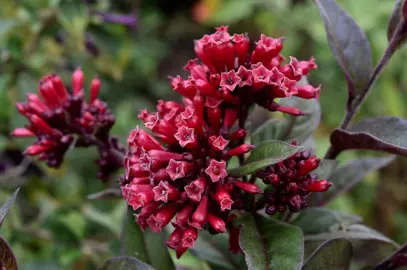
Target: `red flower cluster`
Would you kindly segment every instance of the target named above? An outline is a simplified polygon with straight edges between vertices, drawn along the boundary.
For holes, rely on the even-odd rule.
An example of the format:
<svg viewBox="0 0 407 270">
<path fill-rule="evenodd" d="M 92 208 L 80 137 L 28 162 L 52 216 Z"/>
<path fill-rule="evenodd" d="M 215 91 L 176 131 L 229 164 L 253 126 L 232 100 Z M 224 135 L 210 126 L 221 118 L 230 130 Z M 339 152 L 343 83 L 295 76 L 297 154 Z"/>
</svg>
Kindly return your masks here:
<svg viewBox="0 0 407 270">
<path fill-rule="evenodd" d="M 66 88 L 60 77 L 54 74 L 49 75 L 42 78 L 39 84 L 39 95 L 31 93 L 27 94 L 27 103 L 17 103 L 16 106 L 19 112 L 27 118 L 30 122 L 25 128 L 18 128 L 13 131 L 12 135 L 18 137 L 37 137 L 36 141 L 26 149 L 25 154 L 33 156 L 38 155 L 39 159 L 46 161 L 50 167 L 59 167 L 67 150 L 72 146 L 88 146 L 97 143 L 101 159 L 97 161 L 100 169 L 98 175 L 102 179 L 107 177 L 109 174 L 122 166 L 120 160 L 117 160 L 114 151 L 124 151 L 119 144 L 116 139 L 109 136 L 109 132 L 115 121 L 113 115 L 107 107 L 105 103 L 98 99 L 98 95 L 100 88 L 100 80 L 96 78 L 92 80 L 89 102 L 85 101 L 83 88 L 84 76 L 81 70 L 77 69 L 73 74 L 72 79 L 72 87 L 71 92 Z"/>
<path fill-rule="evenodd" d="M 320 160 L 314 156 L 308 151 L 302 151 L 295 154 L 289 158 L 276 164 L 267 167 L 263 170 L 258 172 L 257 176 L 262 179 L 265 184 L 269 184 L 273 187 L 273 191 L 269 192 L 265 192 L 266 214 L 273 215 L 277 212 L 284 212 L 287 208 L 293 212 L 297 212 L 306 207 L 308 205 L 304 197 L 311 192 L 323 192 L 329 189 L 332 183 L 325 180 L 317 180 L 318 176 L 317 174 L 311 172 L 318 167 Z"/>
<path fill-rule="evenodd" d="M 188 248 L 193 247 L 198 235 L 198 231 L 208 224 L 212 232 L 217 233 L 229 231 L 235 238 L 239 235 L 232 229 L 229 214 L 232 209 L 242 208 L 241 194 L 243 190 L 247 193 L 263 193 L 258 186 L 227 175 L 226 162 L 234 156 L 241 156 L 251 150 L 252 146 L 241 142 L 246 135 L 245 129 L 238 129 L 232 133 L 231 127 L 237 120 L 237 113 L 235 109 L 225 107 L 215 106 L 198 95 L 191 99 L 184 99 L 184 105 L 169 101 L 159 101 L 156 113 L 150 113 L 145 109 L 138 115 L 155 136 L 137 127 L 131 132 L 128 138 L 128 151 L 125 158 L 125 177 L 122 182 L 122 194 L 130 206 L 137 212 L 137 223 L 144 229 L 148 227 L 155 232 L 161 231 L 163 227 L 172 222 L 176 229 L 172 233 L 166 243 L 170 248 L 175 249 L 179 258 Z M 236 251 L 235 246 L 230 247 Z M 231 243 L 237 242 L 233 239 Z"/>
<path fill-rule="evenodd" d="M 191 99 L 198 93 L 202 96 L 210 98 L 212 104 L 218 104 L 224 102 L 246 108 L 255 103 L 271 111 L 279 111 L 294 115 L 303 115 L 300 109 L 278 105 L 274 100 L 278 98 L 283 98 L 293 96 L 309 99 L 319 97 L 320 87 L 316 88 L 310 85 L 298 86 L 297 82 L 311 70 L 317 67 L 312 57 L 309 61 L 298 61 L 295 57 L 290 57 L 290 62 L 282 65 L 284 58 L 279 54 L 283 48 L 283 38 L 276 39 L 262 35 L 256 43 L 254 50 L 250 51 L 250 40 L 246 34 L 228 34 L 228 26 L 220 26 L 214 34 L 204 36 L 195 42 L 195 52 L 199 59 L 190 60 L 184 69 L 191 74 L 186 81 L 179 76 L 170 79 L 173 89 L 184 96 Z"/>
</svg>

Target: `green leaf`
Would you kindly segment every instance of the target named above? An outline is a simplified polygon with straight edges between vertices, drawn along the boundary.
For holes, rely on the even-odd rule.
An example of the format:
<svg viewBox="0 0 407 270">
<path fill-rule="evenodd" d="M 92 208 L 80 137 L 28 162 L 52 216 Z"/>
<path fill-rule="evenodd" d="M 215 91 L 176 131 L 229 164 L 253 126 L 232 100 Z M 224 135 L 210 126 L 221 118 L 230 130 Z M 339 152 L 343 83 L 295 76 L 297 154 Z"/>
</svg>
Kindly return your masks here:
<svg viewBox="0 0 407 270">
<path fill-rule="evenodd" d="M 274 164 L 287 158 L 291 156 L 297 152 L 303 149 L 301 146 L 294 146 L 290 144 L 281 141 L 269 140 L 271 141 L 266 141 L 260 144 L 253 149 L 249 157 L 243 166 L 241 167 L 229 170 L 229 174 L 236 177 L 241 176 L 248 175 L 269 165 Z"/>
<path fill-rule="evenodd" d="M 17 262 L 13 252 L 11 248 L 7 242 L 0 236 L 0 262 L 2 263 L 2 267 L 3 269 L 12 270 L 17 270 L 18 268 Z"/>
<path fill-rule="evenodd" d="M 392 157 L 378 158 L 365 158 L 358 160 L 353 161 L 335 170 L 332 175 L 328 178 L 334 185 L 326 192 L 322 193 L 319 201 L 319 205 L 323 205 L 327 204 L 333 200 L 338 196 L 346 192 L 363 180 L 366 175 L 379 169 L 386 166 L 393 161 L 395 157 L 391 156 Z"/>
<path fill-rule="evenodd" d="M 333 210 L 327 208 L 317 207 L 312 207 L 304 210 L 293 220 L 292 224 L 301 228 L 304 234 L 317 234 L 330 231 L 334 229 L 345 228 L 353 224 L 361 222 L 363 220 L 358 216 Z"/>
<path fill-rule="evenodd" d="M 118 257 L 114 257 L 106 261 L 102 267 L 101 266 L 101 270 L 154 270 L 154 268 L 147 264 L 137 259 L 137 258 L 125 256 L 122 256 Z"/>
<path fill-rule="evenodd" d="M 110 200 L 114 199 L 121 198 L 121 192 L 119 188 L 109 188 L 107 189 L 106 189 L 96 193 L 90 194 L 86 197 L 90 200 Z"/>
<path fill-rule="evenodd" d="M 80 241 L 84 238 L 86 226 L 86 222 L 85 218 L 82 214 L 77 211 L 72 211 L 60 217 L 60 222 L 62 222 L 77 238 Z"/>
<path fill-rule="evenodd" d="M 396 117 L 374 117 L 372 118 L 365 119 L 356 124 L 351 126 L 348 130 L 336 129 L 331 135 L 331 144 L 337 152 L 350 149 L 359 149 L 381 151 L 387 152 L 398 155 L 407 156 L 407 120 Z"/>
<path fill-rule="evenodd" d="M 306 114 L 303 116 L 289 116 L 282 120 L 270 119 L 254 131 L 252 135 L 252 141 L 255 145 L 267 140 L 282 140 L 290 143 L 295 139 L 300 144 L 304 143 L 308 139 L 309 139 L 317 127 L 320 121 L 321 115 L 320 105 L 317 99 L 306 100 L 295 97 L 282 99 L 279 103 L 282 105 L 298 108 Z"/>
<path fill-rule="evenodd" d="M 15 192 L 12 195 L 0 208 L 0 227 L 2 226 L 4 219 L 14 202 L 16 198 L 20 188 L 17 188 Z"/>
<path fill-rule="evenodd" d="M 124 218 L 121 239 L 121 256 L 133 256 L 151 265 L 158 270 L 169 270 L 176 269 L 165 245 L 164 233 L 154 233 L 147 229 L 144 233 L 136 222 L 135 219 L 132 208 L 129 207 Z"/>
<path fill-rule="evenodd" d="M 326 159 L 322 159 L 317 169 L 316 169 L 311 173 L 315 173 L 317 174 L 319 179 L 328 179 L 332 174 L 338 165 L 340 163 L 336 160 Z"/>
<path fill-rule="evenodd" d="M 212 235 L 205 231 L 201 231 L 199 236 L 196 242 L 194 247 L 191 251 L 195 256 L 209 263 L 217 269 L 240 269 L 244 258 L 240 255 L 236 255 L 229 251 L 228 237 L 226 234 L 222 234 Z"/>
<path fill-rule="evenodd" d="M 309 100 L 296 97 L 281 99 L 279 103 L 284 106 L 294 107 L 299 109 L 306 114 L 305 115 L 296 117 L 292 116 L 288 116 L 286 125 L 287 129 L 283 135 L 284 137 L 280 139 L 285 141 L 290 142 L 295 139 L 300 144 L 301 144 L 311 137 L 311 136 L 319 125 L 321 118 L 321 109 L 320 104 L 318 99 L 309 99 Z"/>
<path fill-rule="evenodd" d="M 343 230 L 339 231 L 335 231 L 322 233 L 314 235 L 305 235 L 305 241 L 314 241 L 327 240 L 337 238 L 346 238 L 350 240 L 373 240 L 383 242 L 387 244 L 393 245 L 397 247 L 398 245 L 397 243 L 378 232 L 373 229 L 361 224 L 352 224 Z"/>
<path fill-rule="evenodd" d="M 317 249 L 310 257 L 305 264 L 303 268 L 304 270 L 311 269 L 325 269 L 346 270 L 350 268 L 351 261 L 353 252 L 352 244 L 347 240 L 342 238 L 343 239 L 336 239 L 328 240 Z"/>
<path fill-rule="evenodd" d="M 248 18 L 254 10 L 254 1 L 229 0 L 230 1 L 224 1 L 222 7 L 215 10 L 218 10 L 210 20 L 210 24 L 220 24 L 218 23 L 227 24 L 231 24 L 243 19 Z"/>
<path fill-rule="evenodd" d="M 365 34 L 349 14 L 338 5 L 335 0 L 315 0 L 324 23 L 325 29 L 327 36 L 329 46 L 340 67 L 344 73 L 348 83 L 349 93 L 349 101 L 352 101 L 354 97 L 360 94 L 364 89 L 368 83 L 370 75 L 372 71 L 372 60 L 370 44 Z"/>
<path fill-rule="evenodd" d="M 17 21 L 8 19 L 1 19 L 0 22 L 0 39 L 2 39 L 13 27 L 17 25 Z"/>
<path fill-rule="evenodd" d="M 266 217 L 246 215 L 236 222 L 241 225 L 240 244 L 242 250 L 245 255 L 246 262 L 249 270 L 266 269 L 300 269 L 302 265 L 304 252 L 303 247 L 303 236 L 302 231 L 298 228 Z"/>
</svg>

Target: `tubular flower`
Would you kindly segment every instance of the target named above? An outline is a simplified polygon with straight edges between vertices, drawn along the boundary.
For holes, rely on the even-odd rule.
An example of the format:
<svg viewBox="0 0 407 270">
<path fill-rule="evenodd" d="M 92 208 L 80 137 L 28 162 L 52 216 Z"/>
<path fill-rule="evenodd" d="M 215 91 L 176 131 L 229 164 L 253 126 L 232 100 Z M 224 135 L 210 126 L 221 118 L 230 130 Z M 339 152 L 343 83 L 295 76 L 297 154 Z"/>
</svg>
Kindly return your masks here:
<svg viewBox="0 0 407 270">
<path fill-rule="evenodd" d="M 274 99 L 295 96 L 306 99 L 317 98 L 320 92 L 320 87 L 314 87 L 310 85 L 300 86 L 296 84 L 304 76 L 317 67 L 312 57 L 309 61 L 300 61 L 293 57 L 287 61 L 279 54 L 283 48 L 283 37 L 277 38 L 268 37 L 262 34 L 254 49 L 250 51 L 250 40 L 247 34 L 229 34 L 227 26 L 217 27 L 215 34 L 205 35 L 200 39 L 195 41 L 195 52 L 198 58 L 189 61 L 184 68 L 191 75 L 185 80 L 178 76 L 170 78 L 171 84 L 174 90 L 184 96 L 191 99 L 198 93 L 212 103 L 227 103 L 246 108 L 255 103 L 271 111 L 279 111 L 293 115 L 303 115 L 300 109 L 278 105 Z"/>
<path fill-rule="evenodd" d="M 89 100 L 85 101 L 83 85 L 84 76 L 81 70 L 77 68 L 72 77 L 72 86 L 69 92 L 60 77 L 54 74 L 48 75 L 42 78 L 39 84 L 39 95 L 32 93 L 27 93 L 27 103 L 16 103 L 17 110 L 29 120 L 29 124 L 22 128 L 15 129 L 11 134 L 16 137 L 36 137 L 36 141 L 25 150 L 25 154 L 35 156 L 44 161 L 51 167 L 59 167 L 67 150 L 73 146 L 87 147 L 97 142 L 100 158 L 96 162 L 99 166 L 98 178 L 104 179 L 110 174 L 122 166 L 114 153 L 116 151 L 124 151 L 115 138 L 109 136 L 109 132 L 115 120 L 107 105 L 98 98 L 100 86 L 100 80 L 96 78 L 92 80 Z"/>
<path fill-rule="evenodd" d="M 317 174 L 311 172 L 318 167 L 320 160 L 314 156 L 308 151 L 302 151 L 295 154 L 289 158 L 276 164 L 266 167 L 264 170 L 257 172 L 257 176 L 262 179 L 265 184 L 272 186 L 272 192 L 265 192 L 266 214 L 273 215 L 277 212 L 284 212 L 287 208 L 293 212 L 297 212 L 306 207 L 307 203 L 305 197 L 307 195 L 311 192 L 323 192 L 328 190 L 332 183 L 325 180 L 317 180 Z"/>
<path fill-rule="evenodd" d="M 167 241 L 168 247 L 174 249 L 179 257 L 189 248 L 193 247 L 198 235 L 198 231 L 203 229 L 207 225 L 212 233 L 219 233 L 231 230 L 232 226 L 228 219 L 231 210 L 242 208 L 240 196 L 244 190 L 253 193 L 263 193 L 261 189 L 253 184 L 243 182 L 228 175 L 226 168 L 227 161 L 234 156 L 242 155 L 249 152 L 253 146 L 242 143 L 242 139 L 246 136 L 245 130 L 241 129 L 232 132 L 231 127 L 237 120 L 237 113 L 231 109 L 204 103 L 204 99 L 197 94 L 193 99 L 184 99 L 184 105 L 168 101 L 158 101 L 157 112 L 151 113 L 146 110 L 141 111 L 139 118 L 143 120 L 149 132 L 137 127 L 130 134 L 128 138 L 128 150 L 124 161 L 125 175 L 121 182 L 123 196 L 131 207 L 137 212 L 137 222 L 144 230 L 147 226 L 156 233 L 171 222 L 176 228 Z M 212 115 L 219 115 L 215 119 Z"/>
</svg>

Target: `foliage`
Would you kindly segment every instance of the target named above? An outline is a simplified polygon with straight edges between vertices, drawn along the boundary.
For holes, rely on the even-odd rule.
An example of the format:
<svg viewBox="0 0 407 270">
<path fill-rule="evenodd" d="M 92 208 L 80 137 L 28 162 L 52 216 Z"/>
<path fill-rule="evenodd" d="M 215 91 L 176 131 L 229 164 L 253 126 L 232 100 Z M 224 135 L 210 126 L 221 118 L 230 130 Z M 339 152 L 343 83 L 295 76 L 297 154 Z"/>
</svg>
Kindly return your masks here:
<svg viewBox="0 0 407 270">
<path fill-rule="evenodd" d="M 406 159 L 384 156 L 380 152 L 406 157 L 406 96 L 407 75 L 403 60 L 407 53 L 403 47 L 407 34 L 405 1 L 353 0 L 277 1 L 255 0 L 203 0 L 172 3 L 170 7 L 160 1 L 61 1 L 57 0 L 23 1 L 5 0 L 0 11 L 0 148 L 2 152 L 0 162 L 0 197 L 4 202 L 13 190 L 21 186 L 16 205 L 3 222 L 4 217 L 17 195 L 17 190 L 0 211 L 2 262 L 10 269 L 32 269 L 173 269 L 177 266 L 189 269 L 240 269 L 245 261 L 249 269 L 359 269 L 364 268 L 389 269 L 406 264 L 405 246 L 400 247 L 396 242 L 405 242 L 407 238 L 405 205 L 407 184 L 401 176 L 406 172 Z M 266 189 L 254 173 L 269 165 L 278 163 L 305 149 L 325 158 L 314 172 L 334 184 L 327 192 L 314 194 L 307 198 L 311 207 L 297 214 L 280 214 L 269 219 L 261 208 L 253 215 L 239 213 L 235 224 L 240 230 L 240 247 L 244 253 L 236 255 L 229 252 L 226 236 L 202 234 L 192 250 L 179 259 L 163 244 L 168 232 L 156 233 L 141 230 L 123 202 L 117 181 L 124 171 L 117 171 L 106 184 L 96 180 L 96 168 L 93 163 L 99 154 L 93 149 L 76 149 L 68 152 L 61 169 L 51 169 L 22 155 L 30 140 L 16 140 L 9 135 L 14 128 L 24 126 L 24 119 L 15 111 L 14 104 L 23 100 L 26 92 L 36 92 L 37 83 L 44 74 L 56 72 L 67 82 L 71 73 L 80 66 L 89 79 L 96 74 L 102 83 L 100 98 L 108 103 L 117 120 L 111 131 L 124 143 L 131 129 L 141 124 L 137 117 L 139 110 L 153 108 L 157 99 L 180 99 L 171 89 L 166 76 L 181 73 L 181 68 L 193 54 L 193 41 L 220 24 L 227 24 L 237 32 L 248 32 L 253 39 L 261 33 L 273 36 L 287 36 L 284 54 L 301 55 L 303 59 L 314 56 L 320 68 L 308 77 L 310 83 L 323 85 L 320 99 L 305 100 L 294 97 L 280 100 L 279 104 L 301 109 L 307 115 L 300 117 L 263 113 L 252 116 L 250 143 L 256 146 L 240 167 L 237 163 L 228 170 L 232 176 L 243 176 Z M 252 195 L 245 203 L 256 206 L 261 204 L 261 197 Z M 363 252 L 366 245 L 378 251 L 368 256 Z M 296 138 L 298 146 L 289 145 Z"/>
</svg>

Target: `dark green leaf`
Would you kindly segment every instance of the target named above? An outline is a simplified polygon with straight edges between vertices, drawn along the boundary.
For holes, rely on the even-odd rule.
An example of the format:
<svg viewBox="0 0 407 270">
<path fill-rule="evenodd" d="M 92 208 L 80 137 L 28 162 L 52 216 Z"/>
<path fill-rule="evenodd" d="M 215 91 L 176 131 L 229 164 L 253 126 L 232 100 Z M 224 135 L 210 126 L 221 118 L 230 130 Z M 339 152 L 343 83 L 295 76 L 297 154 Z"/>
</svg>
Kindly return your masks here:
<svg viewBox="0 0 407 270">
<path fill-rule="evenodd" d="M 4 269 L 11 270 L 17 270 L 18 268 L 17 262 L 13 252 L 11 248 L 5 240 L 0 236 L 0 260 L 4 268 Z"/>
<path fill-rule="evenodd" d="M 379 241 L 391 245 L 398 246 L 397 243 L 371 228 L 365 226 L 360 224 L 352 224 L 343 230 L 339 231 L 326 232 L 324 233 L 313 235 L 306 235 L 305 238 L 306 241 L 314 241 L 327 240 L 337 238 L 346 238 L 350 240 L 370 240 Z"/>
<path fill-rule="evenodd" d="M 328 240 L 317 249 L 306 262 L 303 268 L 304 270 L 309 269 L 325 269 L 346 270 L 350 268 L 353 250 L 352 249 L 352 244 L 348 240 L 341 238 L 343 239 L 336 239 Z"/>
<path fill-rule="evenodd" d="M 154 270 L 154 268 L 147 264 L 137 259 L 138 258 L 123 256 L 119 256 L 121 257 L 115 257 L 108 260 L 107 260 L 101 268 L 103 270 Z"/>
<path fill-rule="evenodd" d="M 269 165 L 274 164 L 287 158 L 291 156 L 297 152 L 303 149 L 303 148 L 299 146 L 295 146 L 281 141 L 276 141 L 272 140 L 270 141 L 266 141 L 257 146 L 251 152 L 250 156 L 242 167 L 229 170 L 229 174 L 236 176 L 241 176 L 250 174 L 265 167 Z"/>
<path fill-rule="evenodd" d="M 136 223 L 132 208 L 128 208 L 127 214 L 124 220 L 124 224 L 121 239 L 121 256 L 133 256 L 151 265 L 158 270 L 171 270 L 175 268 L 171 258 L 165 245 L 164 233 L 152 233 L 148 228 L 144 233 Z M 157 258 L 161 258 L 158 261 Z"/>
<path fill-rule="evenodd" d="M 372 60 L 370 44 L 364 32 L 359 27 L 349 14 L 338 5 L 335 0 L 315 0 L 323 20 L 327 36 L 329 46 L 339 65 L 344 73 L 348 83 L 350 101 L 357 95 L 361 93 L 368 83 L 370 75 L 372 71 Z"/>
<path fill-rule="evenodd" d="M 304 234 L 318 234 L 324 232 L 332 231 L 333 229 L 344 228 L 348 227 L 353 224 L 361 222 L 362 220 L 361 218 L 355 215 L 344 213 L 338 211 L 320 207 L 311 207 L 301 212 L 295 219 L 292 224 L 297 226 L 302 229 Z"/>
<path fill-rule="evenodd" d="M 271 219 L 259 216 L 255 217 L 248 215 L 238 220 L 238 224 L 242 225 L 240 236 L 240 245 L 245 255 L 246 262 L 249 270 L 266 269 L 300 269 L 303 261 L 303 235 L 301 230 L 297 227 L 293 226 Z"/>
<path fill-rule="evenodd" d="M 285 141 L 290 142 L 295 139 L 300 145 L 304 142 L 311 136 L 318 126 L 320 122 L 321 118 L 321 110 L 320 105 L 318 99 L 303 99 L 296 97 L 291 97 L 280 100 L 279 104 L 286 106 L 294 107 L 299 109 L 306 114 L 305 115 L 296 117 L 292 116 L 287 117 L 285 126 L 287 127 L 284 134 L 282 134 L 283 138 L 280 139 Z"/>
<path fill-rule="evenodd" d="M 19 191 L 19 188 L 17 188 L 15 192 L 12 195 L 0 208 L 0 227 L 2 226 L 4 219 L 11 207 L 13 203 L 16 198 Z"/>
<path fill-rule="evenodd" d="M 328 179 L 334 171 L 338 165 L 340 163 L 336 160 L 326 159 L 322 159 L 317 169 L 316 169 L 312 172 L 317 174 L 319 179 Z"/>
<path fill-rule="evenodd" d="M 331 143 L 335 150 L 339 152 L 344 150 L 353 149 L 360 149 L 380 151 L 388 152 L 393 154 L 407 156 L 407 121 L 397 117 L 375 117 L 363 120 L 347 129 L 349 130 L 337 129 L 331 134 Z"/>
<path fill-rule="evenodd" d="M 218 269 L 241 269 L 241 265 L 244 259 L 241 255 L 236 255 L 229 251 L 228 236 L 225 234 L 210 235 L 207 231 L 202 231 L 199 236 L 196 242 L 194 247 L 191 251 L 195 256 L 209 263 Z"/>
<path fill-rule="evenodd" d="M 253 144 L 258 144 L 266 140 L 282 140 L 290 143 L 295 139 L 300 145 L 308 139 L 309 139 L 312 134 L 318 126 L 320 121 L 321 113 L 319 102 L 317 99 L 306 100 L 295 97 L 282 99 L 279 103 L 282 105 L 293 107 L 300 109 L 306 114 L 303 116 L 289 116 L 282 120 L 270 119 L 253 132 L 252 139 Z"/>
<path fill-rule="evenodd" d="M 253 132 L 251 140 L 254 145 L 257 145 L 265 141 L 270 140 L 279 140 L 283 139 L 283 136 L 288 127 L 289 123 L 290 122 L 285 120 L 287 119 L 281 120 L 274 119 L 270 119 L 260 126 Z"/>
<path fill-rule="evenodd" d="M 348 191 L 362 180 L 363 180 L 366 175 L 379 169 L 386 166 L 394 160 L 394 156 L 389 157 L 381 158 L 366 158 L 358 160 L 353 161 L 335 170 L 332 175 L 328 178 L 334 185 L 327 191 L 321 194 L 321 196 L 319 204 L 322 205 L 326 204 L 330 202 L 339 195 Z"/>
<path fill-rule="evenodd" d="M 90 200 L 110 200 L 114 199 L 121 198 L 121 192 L 119 188 L 109 188 L 102 191 L 96 193 L 90 194 L 86 197 Z"/>
</svg>

